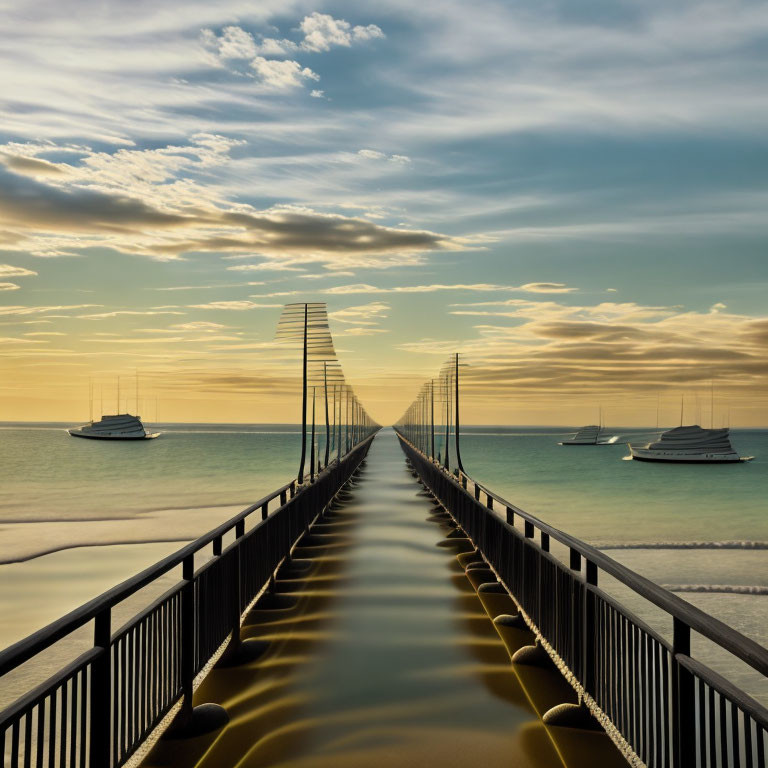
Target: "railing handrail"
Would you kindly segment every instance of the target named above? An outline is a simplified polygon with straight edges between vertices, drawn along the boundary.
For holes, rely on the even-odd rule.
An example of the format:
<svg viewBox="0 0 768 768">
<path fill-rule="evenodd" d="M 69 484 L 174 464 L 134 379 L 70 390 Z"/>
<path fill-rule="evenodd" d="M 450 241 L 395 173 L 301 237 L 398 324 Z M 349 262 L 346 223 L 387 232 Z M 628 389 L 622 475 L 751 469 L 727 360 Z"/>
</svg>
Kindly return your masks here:
<svg viewBox="0 0 768 768">
<path fill-rule="evenodd" d="M 298 486 L 296 480 L 292 480 L 259 500 L 229 519 L 173 553 L 92 599 L 42 628 L 0 651 L 0 678 L 93 619 L 105 608 L 110 608 L 126 599 L 153 581 L 179 565 L 186 559 L 233 529 L 250 515 L 271 501 L 286 493 L 293 487 L 301 493 L 308 485 Z M 347 456 L 373 436 L 373 434 L 356 445 L 341 458 L 342 463 Z M 321 472 L 326 471 L 338 462 L 335 458 Z M 260 527 L 265 521 L 260 520 L 253 529 Z"/>
<path fill-rule="evenodd" d="M 626 567 L 594 547 L 546 523 L 535 516 L 527 513 L 477 482 L 466 473 L 460 473 L 484 492 L 487 498 L 491 498 L 551 537 L 573 550 L 641 596 L 683 623 L 692 630 L 706 637 L 762 674 L 768 677 L 768 649 L 729 626 L 655 583 Z M 461 487 L 454 475 L 421 451 L 396 428 L 399 436 L 415 450 L 431 461 L 454 483 Z"/>
</svg>

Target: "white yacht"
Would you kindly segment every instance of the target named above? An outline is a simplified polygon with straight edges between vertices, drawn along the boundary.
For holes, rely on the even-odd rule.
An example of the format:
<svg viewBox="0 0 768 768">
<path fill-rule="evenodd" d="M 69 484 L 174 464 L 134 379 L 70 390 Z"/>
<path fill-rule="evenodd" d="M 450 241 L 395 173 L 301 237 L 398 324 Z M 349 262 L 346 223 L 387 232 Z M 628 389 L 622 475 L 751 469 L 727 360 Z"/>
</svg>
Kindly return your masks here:
<svg viewBox="0 0 768 768">
<path fill-rule="evenodd" d="M 114 440 L 137 440 L 152 439 L 158 437 L 160 433 L 147 432 L 139 417 L 128 414 L 119 414 L 115 415 L 103 415 L 100 421 L 93 421 L 86 425 L 67 430 L 71 436 L 91 439 Z"/>
<path fill-rule="evenodd" d="M 705 429 L 697 425 L 677 427 L 662 433 L 659 439 L 640 447 L 629 445 L 631 459 L 642 461 L 692 463 L 730 463 L 750 460 L 754 457 L 741 457 L 731 446 L 728 428 L 712 429 Z"/>
<path fill-rule="evenodd" d="M 559 445 L 567 446 L 576 445 L 612 445 L 618 440 L 618 436 L 613 436 L 607 437 L 602 435 L 602 428 L 597 425 L 588 425 L 578 430 L 572 439 L 561 441 Z"/>
</svg>

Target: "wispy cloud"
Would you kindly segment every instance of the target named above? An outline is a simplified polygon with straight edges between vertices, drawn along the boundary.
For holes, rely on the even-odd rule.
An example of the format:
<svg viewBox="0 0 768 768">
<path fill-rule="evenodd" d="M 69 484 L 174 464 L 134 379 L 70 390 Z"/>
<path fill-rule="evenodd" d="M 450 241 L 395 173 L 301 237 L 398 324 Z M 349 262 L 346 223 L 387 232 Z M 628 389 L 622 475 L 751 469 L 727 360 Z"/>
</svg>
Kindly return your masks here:
<svg viewBox="0 0 768 768">
<path fill-rule="evenodd" d="M 216 301 L 200 304 L 195 304 L 189 305 L 190 308 L 199 309 L 217 310 L 240 311 L 255 309 L 274 308 L 283 306 L 280 304 L 270 304 L 258 303 L 247 300 L 225 300 L 221 301 Z"/>
<path fill-rule="evenodd" d="M 14 266 L 7 264 L 0 264 L 0 277 L 5 278 L 9 277 L 32 276 L 39 274 L 35 271 L 20 267 Z"/>
</svg>

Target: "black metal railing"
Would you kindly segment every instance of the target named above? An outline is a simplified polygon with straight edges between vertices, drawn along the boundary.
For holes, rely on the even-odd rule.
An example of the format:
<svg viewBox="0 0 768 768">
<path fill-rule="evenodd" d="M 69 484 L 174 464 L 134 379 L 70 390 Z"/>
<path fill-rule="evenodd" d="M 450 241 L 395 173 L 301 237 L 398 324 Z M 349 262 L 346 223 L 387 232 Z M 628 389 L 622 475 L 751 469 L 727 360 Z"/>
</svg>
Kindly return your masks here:
<svg viewBox="0 0 768 768">
<path fill-rule="evenodd" d="M 371 434 L 301 487 L 292 481 L 182 549 L 0 653 L 0 679 L 27 662 L 34 662 L 44 651 L 90 622 L 93 626 L 93 647 L 0 713 L 0 764 L 4 768 L 116 768 L 124 764 L 177 705 L 181 705 L 180 718 L 190 711 L 195 680 L 229 639 L 228 653 L 240 640 L 240 622 L 244 613 L 268 583 L 297 540 L 358 468 L 375 436 Z M 112 612 L 116 606 L 181 565 L 182 579 L 117 631 L 112 631 Z M 196 568 L 195 556 L 211 558 Z M 224 548 L 224 538 L 233 540 Z"/>
<path fill-rule="evenodd" d="M 768 650 L 680 598 L 608 557 L 604 553 L 524 512 L 457 470 L 453 475 L 414 446 L 398 428 L 401 446 L 416 473 L 478 548 L 513 597 L 531 627 L 565 667 L 563 671 L 625 754 L 653 768 L 764 768 L 768 733 L 768 709 L 692 656 L 691 633 L 697 632 L 768 679 Z M 672 623 L 672 639 L 667 639 L 598 587 L 599 573 L 611 576 L 641 598 L 661 609 Z M 551 539 L 567 547 L 567 564 L 550 553 Z M 514 526 L 517 518 L 524 524 L 522 532 Z"/>
</svg>

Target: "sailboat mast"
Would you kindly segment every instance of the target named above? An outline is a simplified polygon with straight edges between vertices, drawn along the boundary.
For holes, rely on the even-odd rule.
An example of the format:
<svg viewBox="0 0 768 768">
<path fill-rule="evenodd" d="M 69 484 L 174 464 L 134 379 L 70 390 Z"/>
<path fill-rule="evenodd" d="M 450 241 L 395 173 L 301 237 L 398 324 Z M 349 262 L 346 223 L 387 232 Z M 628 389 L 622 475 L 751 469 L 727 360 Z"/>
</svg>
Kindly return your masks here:
<svg viewBox="0 0 768 768">
<path fill-rule="evenodd" d="M 117 409 L 116 413 L 119 414 L 120 412 L 120 377 L 118 374 L 117 381 Z"/>
</svg>

